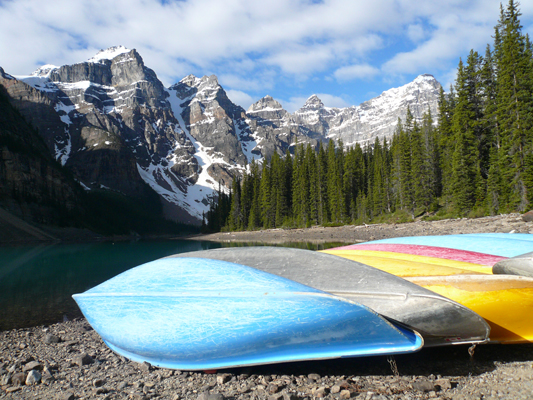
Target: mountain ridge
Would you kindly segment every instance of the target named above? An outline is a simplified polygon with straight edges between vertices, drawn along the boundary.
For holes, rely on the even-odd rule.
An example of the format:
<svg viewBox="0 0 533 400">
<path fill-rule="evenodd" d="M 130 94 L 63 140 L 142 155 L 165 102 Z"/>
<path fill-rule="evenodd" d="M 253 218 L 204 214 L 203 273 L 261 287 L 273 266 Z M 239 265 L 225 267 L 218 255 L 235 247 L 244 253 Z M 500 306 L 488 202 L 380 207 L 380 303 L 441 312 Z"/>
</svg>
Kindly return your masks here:
<svg viewBox="0 0 533 400">
<path fill-rule="evenodd" d="M 215 75 L 198 78 L 191 74 L 166 89 L 155 72 L 146 66 L 138 51 L 116 46 L 99 52 L 85 62 L 62 66 L 44 65 L 28 76 L 13 76 L 1 71 L 0 82 L 6 89 L 14 105 L 38 128 L 54 158 L 71 170 L 86 190 L 103 189 L 114 190 L 129 196 L 141 196 L 146 183 L 160 196 L 167 218 L 198 225 L 219 188 L 228 189 L 234 176 L 242 174 L 252 160 L 268 159 L 275 152 L 281 155 L 293 149 L 295 143 L 309 143 L 316 148 L 322 142 L 341 140 L 346 146 L 373 141 L 375 137 L 391 137 L 399 117 L 404 120 L 408 106 L 417 120 L 429 109 L 436 116 L 439 84 L 431 75 L 422 75 L 406 85 L 391 89 L 359 105 L 342 108 L 326 107 L 317 95 L 311 95 L 300 109 L 291 114 L 280 103 L 268 94 L 245 110 L 231 101 Z"/>
</svg>

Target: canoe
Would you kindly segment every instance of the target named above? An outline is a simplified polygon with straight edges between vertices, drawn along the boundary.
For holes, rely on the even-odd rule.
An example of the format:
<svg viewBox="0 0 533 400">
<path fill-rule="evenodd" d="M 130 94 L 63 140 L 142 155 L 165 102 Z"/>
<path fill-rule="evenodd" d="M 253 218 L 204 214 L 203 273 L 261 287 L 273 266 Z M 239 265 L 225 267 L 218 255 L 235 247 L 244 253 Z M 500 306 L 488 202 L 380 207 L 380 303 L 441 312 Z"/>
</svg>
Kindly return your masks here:
<svg viewBox="0 0 533 400">
<path fill-rule="evenodd" d="M 498 262 L 508 258 L 494 255 L 470 251 L 440 247 L 423 245 L 375 243 L 362 243 L 333 248 L 328 250 L 364 250 L 390 252 L 415 255 L 466 262 L 488 266 L 492 266 Z"/>
<path fill-rule="evenodd" d="M 451 260 L 407 254 L 389 252 L 362 250 L 324 250 L 320 252 L 341 257 L 377 268 L 381 270 L 400 277 L 427 276 L 441 276 L 465 274 L 492 274 L 492 268 L 488 266 Z"/>
<path fill-rule="evenodd" d="M 425 288 L 455 300 L 479 314 L 487 321 L 491 328 L 490 338 L 491 342 L 508 344 L 515 343 L 527 343 L 533 341 L 533 319 L 530 314 L 533 309 L 533 278 L 517 276 L 501 275 L 458 275 L 456 276 L 434 277 L 414 277 L 406 279 Z"/>
<path fill-rule="evenodd" d="M 425 245 L 463 250 L 471 251 L 505 257 L 513 257 L 533 251 L 533 239 L 531 234 L 506 234 L 502 233 L 496 234 L 486 234 L 480 233 L 478 234 L 462 234 L 452 235 L 430 236 L 403 237 L 384 239 L 368 242 L 374 244 L 378 243 L 383 244 L 404 244 Z"/>
<path fill-rule="evenodd" d="M 530 252 L 511 258 L 500 261 L 493 266 L 492 270 L 494 274 L 500 274 L 517 275 L 529 277 L 533 277 L 533 252 Z"/>
<path fill-rule="evenodd" d="M 134 361 L 147 362 L 160 367 L 188 370 L 206 370 L 281 362 L 403 353 L 416 351 L 422 347 L 424 341 L 417 333 L 389 322 L 367 307 L 281 277 L 238 264 L 220 261 L 194 258 L 164 258 L 133 268 L 83 293 L 73 296 L 88 321 L 113 351 Z"/>
<path fill-rule="evenodd" d="M 170 257 L 175 258 L 193 257 L 228 261 L 249 266 L 347 299 L 353 300 L 374 310 L 385 317 L 409 327 L 422 335 L 426 346 L 434 346 L 461 343 L 478 343 L 487 340 L 490 328 L 482 318 L 467 308 L 451 300 L 427 290 L 400 278 L 363 264 L 315 251 L 277 247 L 239 247 L 181 253 Z"/>
</svg>

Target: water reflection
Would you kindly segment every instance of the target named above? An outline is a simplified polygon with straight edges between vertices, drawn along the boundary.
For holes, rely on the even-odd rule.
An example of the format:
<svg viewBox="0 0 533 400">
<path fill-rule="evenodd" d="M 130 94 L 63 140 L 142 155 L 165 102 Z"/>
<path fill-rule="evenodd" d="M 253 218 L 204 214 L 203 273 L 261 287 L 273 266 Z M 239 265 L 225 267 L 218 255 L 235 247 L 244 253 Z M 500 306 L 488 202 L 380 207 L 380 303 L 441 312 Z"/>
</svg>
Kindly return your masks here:
<svg viewBox="0 0 533 400">
<path fill-rule="evenodd" d="M 0 330 L 4 330 L 58 322 L 65 318 L 71 319 L 82 315 L 71 296 L 89 289 L 120 273 L 133 267 L 159 258 L 178 253 L 231 246 L 240 246 L 261 245 L 261 243 L 246 243 L 234 244 L 198 241 L 171 240 L 161 241 L 73 244 L 65 244 L 13 247 L 0 247 Z M 300 243 L 284 243 L 284 247 L 295 247 L 316 250 L 332 247 L 341 243 L 316 244 Z"/>
</svg>

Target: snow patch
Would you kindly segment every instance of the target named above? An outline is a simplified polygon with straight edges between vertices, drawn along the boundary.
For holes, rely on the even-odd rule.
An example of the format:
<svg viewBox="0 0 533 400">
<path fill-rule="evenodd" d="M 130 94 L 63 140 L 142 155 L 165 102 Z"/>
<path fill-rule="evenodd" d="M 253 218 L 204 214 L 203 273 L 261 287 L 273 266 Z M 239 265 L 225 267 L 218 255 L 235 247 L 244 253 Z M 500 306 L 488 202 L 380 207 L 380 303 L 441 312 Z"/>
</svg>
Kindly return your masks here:
<svg viewBox="0 0 533 400">
<path fill-rule="evenodd" d="M 132 51 L 123 46 L 114 46 L 105 50 L 101 50 L 94 56 L 86 61 L 92 63 L 100 63 L 104 60 L 111 60 L 116 57 L 122 54 Z"/>
</svg>

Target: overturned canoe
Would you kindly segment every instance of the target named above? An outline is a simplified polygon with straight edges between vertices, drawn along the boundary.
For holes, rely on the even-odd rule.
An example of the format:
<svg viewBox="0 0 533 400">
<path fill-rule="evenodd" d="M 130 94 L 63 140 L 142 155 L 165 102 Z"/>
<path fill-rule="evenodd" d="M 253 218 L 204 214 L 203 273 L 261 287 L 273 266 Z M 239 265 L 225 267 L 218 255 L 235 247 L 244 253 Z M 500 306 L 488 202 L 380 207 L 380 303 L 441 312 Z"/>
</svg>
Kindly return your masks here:
<svg viewBox="0 0 533 400">
<path fill-rule="evenodd" d="M 493 274 L 503 274 L 524 276 L 529 277 L 533 277 L 533 252 L 523 254 L 515 257 L 499 261 L 492 268 Z"/>
<path fill-rule="evenodd" d="M 490 338 L 491 342 L 506 343 L 525 343 L 533 341 L 533 320 L 530 315 L 533 308 L 533 278 L 517 276 L 495 275 L 456 275 L 458 276 L 430 277 L 414 277 L 406 279 L 425 288 L 450 298 L 473 310 L 480 315 L 487 321 L 491 328 Z"/>
<path fill-rule="evenodd" d="M 164 258 L 133 268 L 83 293 L 73 296 L 88 321 L 113 351 L 137 362 L 145 361 L 160 367 L 190 370 L 205 370 L 280 362 L 401 353 L 416 351 L 424 344 L 419 334 L 393 324 L 366 307 L 353 302 L 250 267 L 221 261 L 193 258 Z"/>
<path fill-rule="evenodd" d="M 426 345 L 431 346 L 459 343 L 478 343 L 487 340 L 490 329 L 486 322 L 478 315 L 469 309 L 455 302 L 395 276 L 363 264 L 315 251 L 277 247 L 239 247 L 181 253 L 171 257 L 190 257 L 229 261 L 249 266 L 339 296 L 352 300 L 365 305 L 392 320 L 400 322 L 422 334 Z"/>
<path fill-rule="evenodd" d="M 431 257 L 442 259 L 452 260 L 465 262 L 488 266 L 492 266 L 498 262 L 508 258 L 494 255 L 464 250 L 424 245 L 399 244 L 377 243 L 361 243 L 333 248 L 328 250 L 362 250 L 397 253 Z"/>
<path fill-rule="evenodd" d="M 448 248 L 471 251 L 505 257 L 513 257 L 533 251 L 533 235 L 529 234 L 480 233 L 478 234 L 464 234 L 432 236 L 399 237 L 366 242 L 369 244 L 385 243 L 390 244 L 404 244 L 425 245 Z"/>
<path fill-rule="evenodd" d="M 336 250 L 323 250 L 322 252 L 365 264 L 372 266 L 381 270 L 400 277 L 429 276 L 441 276 L 465 274 L 492 274 L 492 268 L 488 266 L 440 258 L 390 252 L 382 251 L 360 250 Z"/>
</svg>

